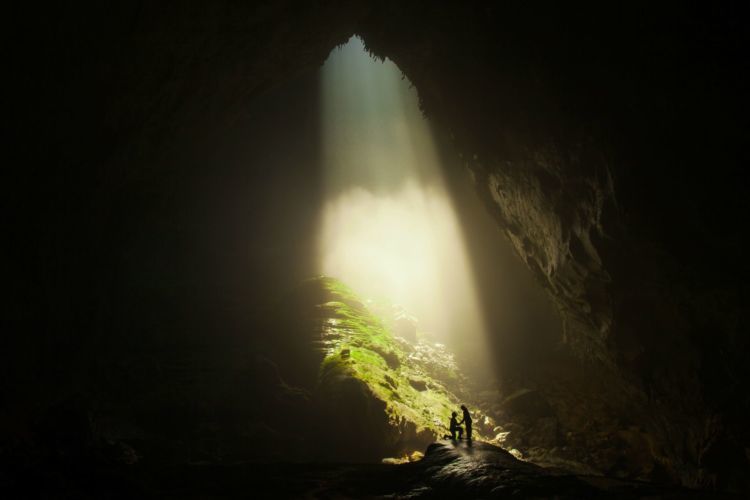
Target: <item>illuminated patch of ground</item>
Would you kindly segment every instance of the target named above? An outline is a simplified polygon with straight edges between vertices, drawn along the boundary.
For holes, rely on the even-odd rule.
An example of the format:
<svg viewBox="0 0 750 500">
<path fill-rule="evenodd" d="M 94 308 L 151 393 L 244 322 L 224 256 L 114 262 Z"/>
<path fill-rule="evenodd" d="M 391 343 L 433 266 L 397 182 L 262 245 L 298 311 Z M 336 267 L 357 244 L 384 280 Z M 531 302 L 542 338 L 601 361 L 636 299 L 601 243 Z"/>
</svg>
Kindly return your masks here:
<svg viewBox="0 0 750 500">
<path fill-rule="evenodd" d="M 404 422 L 413 423 L 420 434 L 430 433 L 432 439 L 442 437 L 447 431 L 446 427 L 452 411 L 460 411 L 462 378 L 452 356 L 443 346 L 422 340 L 412 342 L 394 335 L 384 319 L 376 316 L 350 288 L 334 278 L 322 277 L 320 281 L 330 300 L 318 306 L 322 323 L 322 344 L 325 356 L 320 369 L 318 384 L 323 386 L 346 377 L 352 377 L 362 381 L 376 398 L 384 402 L 389 421 L 394 426 L 403 426 Z"/>
</svg>

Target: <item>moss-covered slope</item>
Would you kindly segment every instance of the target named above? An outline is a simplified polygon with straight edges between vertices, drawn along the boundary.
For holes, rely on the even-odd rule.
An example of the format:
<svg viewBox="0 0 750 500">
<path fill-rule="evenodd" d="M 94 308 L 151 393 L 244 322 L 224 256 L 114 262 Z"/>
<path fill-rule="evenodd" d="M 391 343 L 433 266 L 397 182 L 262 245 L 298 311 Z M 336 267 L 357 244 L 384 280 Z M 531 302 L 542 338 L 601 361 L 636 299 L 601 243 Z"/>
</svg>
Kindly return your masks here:
<svg viewBox="0 0 750 500">
<path fill-rule="evenodd" d="M 385 318 L 380 318 L 347 286 L 334 278 L 322 277 L 314 279 L 326 292 L 326 301 L 316 306 L 321 323 L 321 348 L 325 357 L 320 368 L 316 391 L 319 395 L 329 393 L 333 387 L 349 379 L 360 381 L 363 389 L 381 402 L 389 426 L 400 433 L 402 447 L 408 448 L 409 441 L 414 440 L 414 445 L 422 444 L 445 434 L 450 414 L 459 408 L 460 375 L 451 355 L 442 346 L 422 341 L 413 343 L 393 334 Z"/>
</svg>

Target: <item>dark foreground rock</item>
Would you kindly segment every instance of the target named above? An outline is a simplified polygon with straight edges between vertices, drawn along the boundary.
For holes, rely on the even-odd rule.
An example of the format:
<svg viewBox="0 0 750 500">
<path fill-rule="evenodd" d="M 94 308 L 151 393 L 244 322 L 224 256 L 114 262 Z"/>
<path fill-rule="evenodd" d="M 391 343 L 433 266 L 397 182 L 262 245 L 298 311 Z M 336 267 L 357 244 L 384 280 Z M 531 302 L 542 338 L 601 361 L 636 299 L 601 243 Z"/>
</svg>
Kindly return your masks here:
<svg viewBox="0 0 750 500">
<path fill-rule="evenodd" d="M 517 459 L 501 448 L 478 442 L 470 446 L 464 440 L 456 445 L 445 440 L 429 446 L 423 460 L 400 465 L 374 464 L 259 464 L 247 463 L 225 464 L 198 463 L 182 465 L 160 466 L 148 463 L 126 466 L 109 462 L 90 461 L 61 467 L 27 470 L 7 483 L 14 498 L 322 498 L 536 498 L 577 499 L 583 498 L 662 499 L 736 498 L 727 494 L 600 477 L 573 475 L 560 470 L 546 469 Z"/>
</svg>

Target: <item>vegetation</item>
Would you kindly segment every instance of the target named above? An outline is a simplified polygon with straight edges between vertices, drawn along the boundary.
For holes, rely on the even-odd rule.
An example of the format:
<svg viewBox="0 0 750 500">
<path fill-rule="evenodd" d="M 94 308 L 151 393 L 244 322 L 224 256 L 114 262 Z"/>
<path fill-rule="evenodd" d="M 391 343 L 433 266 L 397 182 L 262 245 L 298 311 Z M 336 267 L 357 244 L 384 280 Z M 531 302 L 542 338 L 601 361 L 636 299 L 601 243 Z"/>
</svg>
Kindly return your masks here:
<svg viewBox="0 0 750 500">
<path fill-rule="evenodd" d="M 318 306 L 322 325 L 322 343 L 325 354 L 319 373 L 319 384 L 327 384 L 334 376 L 345 375 L 355 377 L 365 383 L 374 396 L 385 402 L 389 420 L 395 425 L 406 420 L 416 425 L 418 431 L 427 430 L 438 436 L 445 434 L 450 414 L 459 408 L 460 376 L 452 357 L 443 347 L 423 340 L 413 343 L 393 335 L 384 318 L 376 316 L 351 289 L 338 280 L 328 277 L 317 278 L 326 292 L 327 301 Z"/>
</svg>

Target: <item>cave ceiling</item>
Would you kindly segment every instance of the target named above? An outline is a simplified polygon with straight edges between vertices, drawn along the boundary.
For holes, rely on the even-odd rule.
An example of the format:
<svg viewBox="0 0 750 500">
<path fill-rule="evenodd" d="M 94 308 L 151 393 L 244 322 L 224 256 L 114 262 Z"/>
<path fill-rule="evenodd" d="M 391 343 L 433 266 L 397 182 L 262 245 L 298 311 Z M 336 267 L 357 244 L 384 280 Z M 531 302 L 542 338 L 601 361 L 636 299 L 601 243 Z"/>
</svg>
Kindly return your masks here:
<svg viewBox="0 0 750 500">
<path fill-rule="evenodd" d="M 548 370 L 540 368 L 535 381 L 571 426 L 584 425 L 585 415 L 618 413 L 655 440 L 659 458 L 688 484 L 696 475 L 701 447 L 720 438 L 748 446 L 747 434 L 738 424 L 748 411 L 746 309 L 748 268 L 742 244 L 747 219 L 746 182 L 742 174 L 747 161 L 746 36 L 730 8 L 658 6 L 637 2 L 618 12 L 593 4 L 574 12 L 567 7 L 477 2 L 223 2 L 142 2 L 51 7 L 42 13 L 22 13 L 34 22 L 17 37 L 10 82 L 17 91 L 9 106 L 15 185 L 6 200 L 14 217 L 12 259 L 29 272 L 14 271 L 16 325 L 40 335 L 33 343 L 46 357 L 61 347 L 71 349 L 96 337 L 92 312 L 112 253 L 123 237 L 117 225 L 140 199 L 155 203 L 179 171 L 179 158 L 207 154 L 248 105 L 283 82 L 320 67 L 332 49 L 358 34 L 375 57 L 392 59 L 417 89 L 423 114 L 448 138 L 475 181 L 477 193 L 520 258 L 552 300 L 563 324 L 558 348 L 585 374 L 553 383 Z M 608 408 L 565 406 L 579 389 L 607 402 Z M 595 372 L 604 386 L 572 387 Z M 67 341 L 52 333 L 59 324 L 69 325 Z M 66 294 L 71 281 L 85 291 Z M 687 444 L 674 436 L 690 434 Z"/>
</svg>

